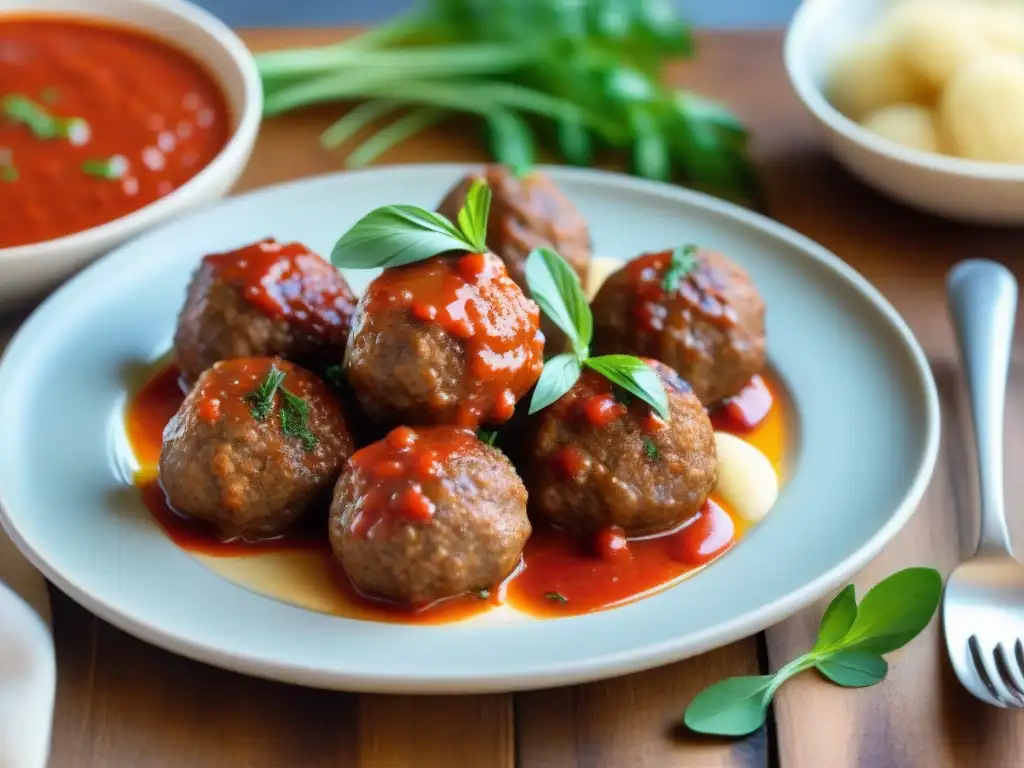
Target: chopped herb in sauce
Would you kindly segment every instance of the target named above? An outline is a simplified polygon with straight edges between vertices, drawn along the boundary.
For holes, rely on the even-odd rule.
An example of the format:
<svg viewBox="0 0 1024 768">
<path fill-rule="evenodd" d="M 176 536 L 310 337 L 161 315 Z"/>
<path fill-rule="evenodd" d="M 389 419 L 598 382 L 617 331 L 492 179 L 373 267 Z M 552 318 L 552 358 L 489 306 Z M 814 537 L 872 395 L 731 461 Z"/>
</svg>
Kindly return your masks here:
<svg viewBox="0 0 1024 768">
<path fill-rule="evenodd" d="M 324 376 L 328 384 L 335 389 L 343 389 L 346 383 L 346 379 L 344 371 L 343 365 L 339 364 L 333 364 L 326 367 L 324 371 Z"/>
<path fill-rule="evenodd" d="M 8 163 L 0 165 L 0 180 L 6 183 L 11 183 L 16 182 L 19 178 L 19 174 L 17 168 L 11 163 Z"/>
<path fill-rule="evenodd" d="M 653 461 L 657 461 L 660 457 L 660 451 L 656 443 L 648 436 L 643 437 L 644 448 L 647 458 Z"/>
<path fill-rule="evenodd" d="M 697 268 L 698 264 L 696 245 L 687 245 L 676 248 L 672 253 L 669 265 L 663 277 L 662 286 L 663 290 L 668 293 L 674 293 L 678 288 L 679 282 Z"/>
<path fill-rule="evenodd" d="M 302 441 L 306 450 L 311 450 L 318 442 L 316 435 L 311 431 L 308 425 L 309 411 L 309 406 L 303 399 L 282 387 L 281 392 L 283 400 L 280 415 L 282 432 L 287 436 L 294 437 Z"/>
<path fill-rule="evenodd" d="M 96 177 L 112 180 L 116 180 L 125 176 L 129 169 L 129 164 L 126 158 L 120 155 L 115 155 L 106 159 L 88 159 L 82 163 L 81 169 L 85 174 Z"/>
<path fill-rule="evenodd" d="M 490 595 L 490 590 L 485 589 L 474 592 L 476 598 L 483 600 L 489 599 Z"/>
<path fill-rule="evenodd" d="M 545 598 L 551 601 L 561 603 L 567 603 L 568 601 L 566 597 L 558 592 L 548 592 L 544 594 Z"/>
<path fill-rule="evenodd" d="M 277 392 L 285 378 L 285 374 L 276 367 L 272 365 L 267 375 L 256 389 L 246 395 L 243 400 L 250 404 L 253 418 L 258 421 L 263 421 L 269 416 L 273 409 Z"/>
<path fill-rule="evenodd" d="M 278 390 L 281 394 L 280 423 L 282 433 L 287 436 L 296 438 L 302 441 L 306 450 L 310 450 L 318 443 L 318 439 L 308 426 L 309 406 L 303 399 L 282 386 L 286 374 L 273 364 L 266 376 L 255 389 L 244 396 L 244 401 L 249 404 L 254 419 L 261 422 L 266 420 L 273 410 Z"/>
<path fill-rule="evenodd" d="M 498 434 L 498 430 L 486 430 L 482 429 L 477 431 L 477 437 L 486 444 L 493 447 L 496 445 Z"/>
<path fill-rule="evenodd" d="M 50 113 L 45 106 L 21 94 L 8 94 L 0 98 L 0 111 L 6 119 L 26 126 L 36 138 L 45 140 L 58 139 L 67 139 L 77 145 L 84 144 L 89 139 L 89 125 L 84 119 L 76 117 L 63 118 Z"/>
</svg>

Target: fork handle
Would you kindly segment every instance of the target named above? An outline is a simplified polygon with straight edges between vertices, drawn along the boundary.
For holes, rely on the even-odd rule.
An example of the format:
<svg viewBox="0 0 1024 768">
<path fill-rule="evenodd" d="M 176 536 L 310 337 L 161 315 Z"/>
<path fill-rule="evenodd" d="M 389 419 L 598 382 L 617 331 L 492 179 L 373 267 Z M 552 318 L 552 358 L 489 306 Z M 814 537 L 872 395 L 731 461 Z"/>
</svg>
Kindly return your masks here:
<svg viewBox="0 0 1024 768">
<path fill-rule="evenodd" d="M 1006 525 L 1003 486 L 1003 429 L 1007 383 L 1018 294 L 1017 283 L 1008 269 L 992 261 L 971 259 L 956 265 L 947 276 L 947 293 L 969 391 L 974 429 L 981 500 L 980 509 L 981 526 L 977 553 L 1013 555 Z"/>
</svg>

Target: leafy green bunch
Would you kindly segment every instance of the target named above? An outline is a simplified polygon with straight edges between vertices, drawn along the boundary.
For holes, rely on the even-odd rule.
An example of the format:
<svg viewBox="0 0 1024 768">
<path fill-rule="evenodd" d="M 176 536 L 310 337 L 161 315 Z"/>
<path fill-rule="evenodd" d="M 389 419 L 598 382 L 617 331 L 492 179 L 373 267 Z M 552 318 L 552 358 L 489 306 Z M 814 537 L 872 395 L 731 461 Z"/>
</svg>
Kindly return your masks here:
<svg viewBox="0 0 1024 768">
<path fill-rule="evenodd" d="M 795 675 L 813 668 L 837 685 L 854 688 L 871 686 L 883 680 L 888 671 L 888 664 L 883 656 L 909 643 L 928 625 L 941 599 L 942 578 L 935 569 L 915 567 L 897 572 L 872 588 L 858 606 L 853 585 L 846 586 L 831 602 L 821 620 L 817 640 L 809 652 L 780 668 L 775 674 L 727 678 L 701 691 L 685 710 L 684 722 L 693 731 L 715 735 L 740 736 L 753 732 L 764 723 L 772 697 L 784 682 Z"/>
<path fill-rule="evenodd" d="M 746 155 L 747 132 L 726 108 L 686 91 L 661 85 L 662 68 L 668 59 L 694 54 L 689 28 L 674 15 L 667 0 L 424 0 L 411 12 L 350 40 L 321 47 L 269 52 L 256 56 L 265 91 L 265 115 L 274 115 L 316 103 L 350 100 L 363 102 L 326 130 L 321 141 L 328 148 L 342 145 L 371 123 L 384 118 L 392 120 L 348 156 L 349 167 L 367 165 L 383 152 L 455 111 L 483 119 L 493 158 L 523 172 L 534 162 L 538 137 L 572 164 L 591 165 L 597 152 L 607 149 L 628 152 L 635 174 L 655 179 L 679 178 L 706 189 L 735 197 L 750 196 L 753 181 Z"/>
</svg>

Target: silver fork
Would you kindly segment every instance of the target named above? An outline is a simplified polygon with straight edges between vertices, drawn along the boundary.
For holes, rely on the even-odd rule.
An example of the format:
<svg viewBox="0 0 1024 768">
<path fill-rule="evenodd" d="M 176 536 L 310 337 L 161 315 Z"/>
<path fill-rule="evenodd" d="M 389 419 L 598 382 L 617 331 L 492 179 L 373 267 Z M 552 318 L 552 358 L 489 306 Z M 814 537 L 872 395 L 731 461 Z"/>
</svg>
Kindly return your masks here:
<svg viewBox="0 0 1024 768">
<path fill-rule="evenodd" d="M 1003 493 L 1003 428 L 1006 390 L 1017 301 L 1017 284 L 1011 273 L 1003 266 L 986 260 L 968 260 L 952 268 L 947 279 L 947 293 L 967 380 L 975 438 L 980 494 L 980 538 L 974 557 L 960 564 L 947 579 L 943 607 L 943 624 L 949 656 L 959 680 L 975 697 L 998 707 L 1024 707 L 1024 566 L 1014 558 L 1005 520 Z"/>
</svg>

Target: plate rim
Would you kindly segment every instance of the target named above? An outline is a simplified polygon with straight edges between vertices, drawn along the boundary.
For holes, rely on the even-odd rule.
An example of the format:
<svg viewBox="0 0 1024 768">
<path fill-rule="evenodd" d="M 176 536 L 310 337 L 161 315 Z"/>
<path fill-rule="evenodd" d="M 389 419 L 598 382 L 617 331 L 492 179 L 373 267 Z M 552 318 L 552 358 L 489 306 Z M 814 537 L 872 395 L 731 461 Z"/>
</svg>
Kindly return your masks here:
<svg viewBox="0 0 1024 768">
<path fill-rule="evenodd" d="M 414 677 L 376 672 L 365 674 L 334 671 L 235 652 L 194 636 L 184 637 L 170 629 L 139 620 L 83 590 L 64 577 L 22 537 L 7 512 L 0 486 L 0 524 L 28 560 L 65 594 L 102 619 L 144 641 L 186 657 L 243 674 L 318 688 L 363 692 L 418 694 L 456 694 L 507 692 L 570 685 L 646 670 L 704 653 L 759 632 L 801 610 L 862 569 L 899 532 L 915 512 L 929 484 L 938 457 L 941 425 L 937 385 L 924 352 L 908 325 L 880 291 L 841 258 L 808 237 L 764 215 L 693 190 L 603 170 L 539 164 L 538 168 L 554 177 L 655 196 L 697 210 L 705 210 L 783 242 L 834 273 L 871 306 L 899 340 L 902 355 L 910 362 L 923 398 L 925 416 L 923 449 L 914 468 L 913 479 L 885 522 L 858 549 L 811 581 L 776 600 L 722 622 L 662 641 L 636 644 L 625 650 L 591 656 L 573 663 L 535 664 L 529 674 L 500 672 L 470 677 L 423 672 Z M 84 278 L 142 238 L 158 235 L 195 214 L 185 214 L 141 234 L 103 256 L 59 288 L 37 307 L 10 340 L 0 360 L 0 386 L 12 375 L 12 362 L 54 306 Z M 453 177 L 480 168 L 483 163 L 441 163 L 401 164 L 311 175 L 265 186 L 228 198 L 205 211 L 316 182 L 361 175 L 399 175 L 412 172 L 450 172 Z"/>
</svg>

